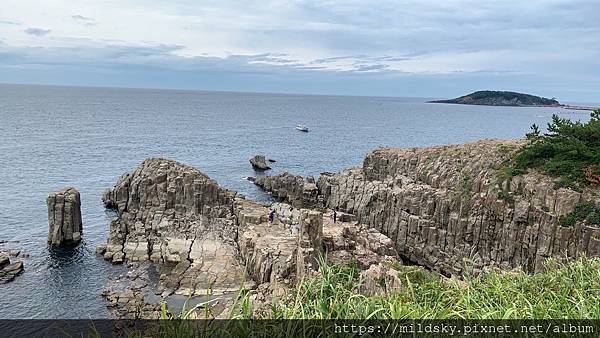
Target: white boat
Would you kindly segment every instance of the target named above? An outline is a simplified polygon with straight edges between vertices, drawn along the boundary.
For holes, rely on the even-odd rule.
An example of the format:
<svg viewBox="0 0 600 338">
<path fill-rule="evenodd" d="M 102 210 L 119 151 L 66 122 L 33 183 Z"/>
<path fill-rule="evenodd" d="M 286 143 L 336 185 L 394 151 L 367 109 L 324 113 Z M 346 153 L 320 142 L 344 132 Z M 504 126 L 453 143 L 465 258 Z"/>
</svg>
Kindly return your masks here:
<svg viewBox="0 0 600 338">
<path fill-rule="evenodd" d="M 308 132 L 310 130 L 303 124 L 298 124 L 296 127 L 297 130 L 304 132 Z"/>
</svg>

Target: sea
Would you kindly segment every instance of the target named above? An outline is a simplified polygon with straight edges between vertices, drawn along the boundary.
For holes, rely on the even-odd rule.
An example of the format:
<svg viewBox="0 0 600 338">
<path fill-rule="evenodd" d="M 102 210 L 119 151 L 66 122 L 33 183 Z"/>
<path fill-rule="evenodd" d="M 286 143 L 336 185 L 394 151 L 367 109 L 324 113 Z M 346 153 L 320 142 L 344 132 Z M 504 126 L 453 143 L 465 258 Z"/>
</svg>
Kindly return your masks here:
<svg viewBox="0 0 600 338">
<path fill-rule="evenodd" d="M 126 267 L 111 265 L 95 255 L 95 247 L 105 242 L 114 213 L 105 210 L 101 201 L 101 192 L 115 184 L 121 174 L 132 171 L 147 157 L 163 157 L 194 166 L 227 188 L 259 201 L 270 201 L 270 196 L 257 189 L 246 177 L 258 175 L 248 161 L 253 155 L 262 154 L 276 161 L 268 175 L 286 171 L 296 174 L 317 176 L 322 172 L 333 172 L 360 165 L 368 152 L 381 147 L 419 147 L 468 142 L 486 138 L 507 139 L 523 137 L 533 122 L 544 127 L 554 113 L 573 119 L 587 120 L 590 112 L 565 110 L 559 108 L 474 106 L 425 103 L 434 98 L 337 96 L 108 88 L 24 85 L 0 85 L 0 243 L 0 251 L 20 250 L 19 258 L 24 262 L 24 272 L 9 284 L 0 284 L 0 319 L 17 318 L 111 318 L 100 294 L 110 276 L 126 273 Z M 48 228 L 46 196 L 67 186 L 76 187 L 82 195 L 83 240 L 77 246 L 57 249 L 47 245 Z M 306 134 L 296 130 L 295 125 L 304 123 L 311 130 Z"/>
</svg>

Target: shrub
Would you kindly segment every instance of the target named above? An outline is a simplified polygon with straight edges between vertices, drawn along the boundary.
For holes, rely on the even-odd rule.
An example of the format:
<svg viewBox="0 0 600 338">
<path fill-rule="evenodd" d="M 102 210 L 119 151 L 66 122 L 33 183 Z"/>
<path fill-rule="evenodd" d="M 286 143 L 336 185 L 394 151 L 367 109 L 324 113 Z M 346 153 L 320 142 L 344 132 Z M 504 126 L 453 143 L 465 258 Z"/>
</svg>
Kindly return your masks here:
<svg viewBox="0 0 600 338">
<path fill-rule="evenodd" d="M 600 108 L 591 113 L 591 119 L 586 124 L 579 121 L 573 121 L 553 115 L 552 120 L 548 125 L 548 133 L 540 136 L 538 125 L 532 125 L 532 132 L 526 135 L 531 143 L 519 151 L 502 170 L 502 176 L 513 176 L 523 173 L 532 168 L 539 169 L 546 174 L 560 178 L 558 187 L 578 188 L 590 184 L 598 184 L 600 180 Z"/>
<path fill-rule="evenodd" d="M 592 225 L 596 226 L 600 225 L 600 208 L 594 204 L 590 202 L 585 202 L 577 205 L 571 213 L 564 215 L 559 218 L 559 224 L 562 226 L 574 226 L 578 222 L 585 221 L 588 225 Z"/>
</svg>

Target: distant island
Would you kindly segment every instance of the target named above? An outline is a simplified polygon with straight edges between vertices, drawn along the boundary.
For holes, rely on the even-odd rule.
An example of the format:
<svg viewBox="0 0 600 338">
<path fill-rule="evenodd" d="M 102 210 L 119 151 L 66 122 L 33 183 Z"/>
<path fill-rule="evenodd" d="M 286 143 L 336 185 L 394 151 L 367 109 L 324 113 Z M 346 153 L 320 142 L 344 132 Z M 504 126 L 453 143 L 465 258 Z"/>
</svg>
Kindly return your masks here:
<svg viewBox="0 0 600 338">
<path fill-rule="evenodd" d="M 443 100 L 429 101 L 432 103 L 442 103 L 459 104 L 478 105 L 501 106 L 540 106 L 563 107 L 555 98 L 550 99 L 532 95 L 507 91 L 489 91 L 477 91 L 473 93 L 453 99 L 447 100 Z"/>
</svg>

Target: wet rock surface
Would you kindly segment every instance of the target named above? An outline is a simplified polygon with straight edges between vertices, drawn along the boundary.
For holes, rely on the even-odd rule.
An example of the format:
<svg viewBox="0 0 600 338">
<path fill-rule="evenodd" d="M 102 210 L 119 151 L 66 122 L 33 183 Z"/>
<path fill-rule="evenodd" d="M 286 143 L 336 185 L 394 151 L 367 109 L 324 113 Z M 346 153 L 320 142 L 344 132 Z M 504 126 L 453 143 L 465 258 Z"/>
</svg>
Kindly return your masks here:
<svg viewBox="0 0 600 338">
<path fill-rule="evenodd" d="M 48 239 L 48 243 L 54 246 L 59 246 L 70 243 L 78 242 L 81 240 L 82 228 L 81 207 L 80 194 L 75 188 L 69 187 L 55 193 L 50 194 L 47 199 L 49 230 Z"/>
</svg>

